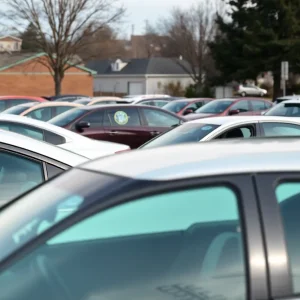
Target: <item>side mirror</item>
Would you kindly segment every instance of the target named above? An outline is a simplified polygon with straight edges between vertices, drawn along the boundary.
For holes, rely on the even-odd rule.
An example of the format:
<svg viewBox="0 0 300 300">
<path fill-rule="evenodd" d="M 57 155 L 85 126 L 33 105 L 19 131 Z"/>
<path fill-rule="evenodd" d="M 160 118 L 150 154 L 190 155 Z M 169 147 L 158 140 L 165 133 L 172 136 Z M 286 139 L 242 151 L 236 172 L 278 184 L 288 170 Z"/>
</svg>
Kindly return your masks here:
<svg viewBox="0 0 300 300">
<path fill-rule="evenodd" d="M 193 109 L 186 109 L 183 113 L 183 115 L 187 115 L 195 112 L 194 111 Z"/>
<path fill-rule="evenodd" d="M 231 110 L 229 111 L 229 115 L 235 115 L 240 113 L 240 110 L 236 109 L 238 110 Z"/>
<path fill-rule="evenodd" d="M 90 123 L 88 122 L 83 121 L 76 123 L 75 127 L 77 131 L 83 132 L 82 131 L 84 130 L 82 129 L 88 128 L 90 127 Z"/>
</svg>

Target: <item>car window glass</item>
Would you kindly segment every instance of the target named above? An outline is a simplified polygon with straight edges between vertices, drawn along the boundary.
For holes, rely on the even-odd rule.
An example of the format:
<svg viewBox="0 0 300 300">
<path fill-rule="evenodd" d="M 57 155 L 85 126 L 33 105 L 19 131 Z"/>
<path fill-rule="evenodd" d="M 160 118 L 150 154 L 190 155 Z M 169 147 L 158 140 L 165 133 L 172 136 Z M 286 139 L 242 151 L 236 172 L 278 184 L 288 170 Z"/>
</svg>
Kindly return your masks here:
<svg viewBox="0 0 300 300">
<path fill-rule="evenodd" d="M 176 117 L 164 112 L 159 110 L 150 109 L 144 108 L 143 111 L 146 121 L 148 125 L 148 126 L 167 127 L 171 127 L 180 124 L 180 119 L 176 118 Z"/>
<path fill-rule="evenodd" d="M 48 177 L 48 179 L 50 179 L 60 174 L 65 171 L 65 170 L 53 165 L 47 163 L 46 166 L 47 173 Z"/>
<path fill-rule="evenodd" d="M 253 111 L 262 111 L 266 109 L 265 101 L 261 101 L 253 100 L 255 101 L 251 101 L 252 107 L 253 107 Z"/>
<path fill-rule="evenodd" d="M 230 110 L 239 110 L 241 112 L 245 112 L 249 111 L 249 108 L 248 101 L 240 101 L 236 103 L 230 107 Z"/>
<path fill-rule="evenodd" d="M 264 133 L 264 135 L 268 137 L 275 136 L 299 136 L 300 134 L 300 127 L 299 125 L 284 123 L 263 122 L 262 122 L 261 125 L 263 129 Z"/>
<path fill-rule="evenodd" d="M 139 113 L 137 109 L 135 108 L 126 108 L 122 107 L 119 109 L 116 108 L 112 109 L 108 109 L 106 110 L 106 114 L 105 125 L 110 126 L 140 126 L 141 124 Z"/>
<path fill-rule="evenodd" d="M 162 108 L 160 107 L 162 107 L 169 103 L 169 101 L 159 100 L 155 100 L 154 102 L 154 106 Z"/>
<path fill-rule="evenodd" d="M 75 108 L 71 106 L 59 106 L 54 108 L 55 115 L 53 117 L 65 112 L 69 110 Z"/>
<path fill-rule="evenodd" d="M 300 117 L 300 103 L 281 103 L 275 106 L 266 113 L 266 115 L 275 116 L 279 116 Z"/>
<path fill-rule="evenodd" d="M 31 118 L 43 121 L 49 121 L 52 117 L 52 107 L 46 107 L 44 108 L 36 109 L 26 114 L 25 116 Z"/>
<path fill-rule="evenodd" d="M 221 139 L 238 138 L 248 138 L 253 137 L 255 136 L 255 132 L 254 127 L 249 125 L 250 126 L 244 126 L 238 127 L 228 130 L 224 133 L 217 137 L 217 139 Z"/>
<path fill-rule="evenodd" d="M 29 299 L 33 300 L 50 299 L 47 295 L 57 295 L 64 291 L 72 300 L 91 299 L 158 299 L 165 300 L 174 299 L 179 294 L 190 300 L 191 295 L 205 295 L 205 299 L 212 300 L 220 297 L 225 300 L 238 299 L 246 299 L 244 252 L 242 238 L 243 232 L 239 215 L 237 197 L 231 189 L 221 186 L 214 186 L 150 196 L 111 208 L 89 217 L 55 236 L 43 245 L 8 268 L 6 274 L 2 273 L 0 277 L 1 295 L 6 299 Z M 6 282 L 19 282 L 23 278 L 27 278 L 17 289 Z M 63 282 L 63 290 L 57 282 Z M 68 211 L 68 205 L 64 204 L 63 208 Z M 72 199 L 75 203 L 81 200 Z"/>
<path fill-rule="evenodd" d="M 44 177 L 42 163 L 11 152 L 0 151 L 0 191 L 1 189 L 0 198 L 0 206 L 6 202 L 11 200 L 41 183 L 44 181 Z"/>
<path fill-rule="evenodd" d="M 0 101 L 0 112 L 1 112 L 5 111 L 8 107 L 6 105 L 6 101 Z"/>
<path fill-rule="evenodd" d="M 300 223 L 299 213 L 300 209 L 300 183 L 296 182 L 286 182 L 280 184 L 276 189 L 276 194 L 282 218 L 285 234 L 287 249 L 289 257 L 289 261 L 292 275 L 294 293 L 296 294 L 300 292 L 300 279 L 299 275 L 300 263 L 300 258 L 299 254 L 300 250 L 300 235 L 299 231 Z"/>
<path fill-rule="evenodd" d="M 43 141 L 44 139 L 44 131 L 37 128 L 20 123 L 21 124 L 5 122 L 0 122 L 0 129 L 2 129 L 10 131 L 27 136 L 34 139 Z"/>
<path fill-rule="evenodd" d="M 90 128 L 101 127 L 103 126 L 103 124 L 104 110 L 96 110 L 86 115 L 78 121 L 82 122 L 86 122 L 90 123 Z"/>
<path fill-rule="evenodd" d="M 38 102 L 30 99 L 10 99 L 12 100 L 8 100 L 9 106 L 10 107 L 11 107 L 21 104 L 33 102 Z"/>
<path fill-rule="evenodd" d="M 44 131 L 45 137 L 45 141 L 48 143 L 55 145 L 60 145 L 66 143 L 66 139 L 64 137 L 49 131 L 44 130 L 46 131 Z"/>
<path fill-rule="evenodd" d="M 272 103 L 271 103 L 267 101 L 264 102 L 265 104 L 266 109 L 268 109 L 272 107 Z"/>
<path fill-rule="evenodd" d="M 99 101 L 92 104 L 93 105 L 102 105 L 113 104 L 117 104 L 117 101 L 113 101 L 109 100 L 110 101 Z"/>
</svg>

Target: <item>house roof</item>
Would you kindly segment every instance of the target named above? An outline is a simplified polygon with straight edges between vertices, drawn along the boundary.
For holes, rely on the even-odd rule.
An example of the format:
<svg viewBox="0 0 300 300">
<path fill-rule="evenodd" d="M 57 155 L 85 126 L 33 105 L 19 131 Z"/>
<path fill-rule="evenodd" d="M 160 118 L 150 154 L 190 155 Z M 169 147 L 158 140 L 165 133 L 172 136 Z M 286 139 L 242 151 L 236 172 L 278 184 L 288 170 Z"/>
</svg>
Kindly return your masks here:
<svg viewBox="0 0 300 300">
<path fill-rule="evenodd" d="M 86 66 L 88 68 L 96 71 L 98 75 L 146 75 L 157 74 L 180 75 L 186 75 L 191 72 L 189 64 L 183 60 L 168 58 L 156 57 L 145 59 L 133 59 L 129 60 L 127 65 L 123 69 L 119 71 L 113 71 L 110 64 L 114 62 L 114 60 L 94 60 L 87 63 Z M 189 70 L 188 72 L 185 70 Z"/>
<path fill-rule="evenodd" d="M 21 41 L 23 40 L 19 38 L 14 36 L 7 35 L 5 36 L 0 36 L 0 40 L 1 40 L 9 38 L 17 41 Z"/>
<path fill-rule="evenodd" d="M 29 61 L 43 56 L 47 56 L 47 54 L 43 52 L 39 53 L 25 52 L 11 52 L 13 53 L 3 52 L 5 53 L 0 53 L 0 71 L 2 71 L 10 68 L 15 66 Z M 78 68 L 86 72 L 93 74 L 96 72 L 92 70 L 85 67 L 81 65 L 74 65 L 74 67 Z M 74 61 L 78 62 L 78 56 L 75 56 L 75 60 Z M 72 64 L 72 62 L 69 63 Z"/>
</svg>

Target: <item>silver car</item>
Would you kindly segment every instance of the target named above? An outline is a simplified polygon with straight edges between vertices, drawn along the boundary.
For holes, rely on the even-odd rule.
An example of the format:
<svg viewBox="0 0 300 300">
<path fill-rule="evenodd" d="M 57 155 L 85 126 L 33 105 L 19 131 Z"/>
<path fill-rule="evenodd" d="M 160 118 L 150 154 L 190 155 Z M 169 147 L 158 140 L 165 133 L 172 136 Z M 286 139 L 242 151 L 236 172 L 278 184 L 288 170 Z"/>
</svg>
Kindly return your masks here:
<svg viewBox="0 0 300 300">
<path fill-rule="evenodd" d="M 92 300 L 96 299 L 115 300 L 129 300 L 138 299 L 149 300 L 200 299 L 210 300 L 257 299 L 293 299 L 300 291 L 300 278 L 298 272 L 300 268 L 300 159 L 300 139 L 264 140 L 257 139 L 240 141 L 200 143 L 147 150 L 139 150 L 90 162 L 68 171 L 17 200 L 0 213 L 0 238 L 0 288 L 1 298 L 6 300 Z"/>
</svg>

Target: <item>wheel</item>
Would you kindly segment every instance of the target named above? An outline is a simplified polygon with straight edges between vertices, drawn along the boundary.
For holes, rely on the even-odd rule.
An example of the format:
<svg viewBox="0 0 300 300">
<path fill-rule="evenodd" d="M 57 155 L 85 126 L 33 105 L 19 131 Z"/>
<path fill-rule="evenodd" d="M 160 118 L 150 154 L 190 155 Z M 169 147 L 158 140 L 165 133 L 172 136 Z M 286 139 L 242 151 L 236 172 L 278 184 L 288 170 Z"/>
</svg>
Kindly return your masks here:
<svg viewBox="0 0 300 300">
<path fill-rule="evenodd" d="M 242 97 L 245 97 L 246 95 L 245 91 L 244 93 L 243 91 L 241 94 Z"/>
</svg>

